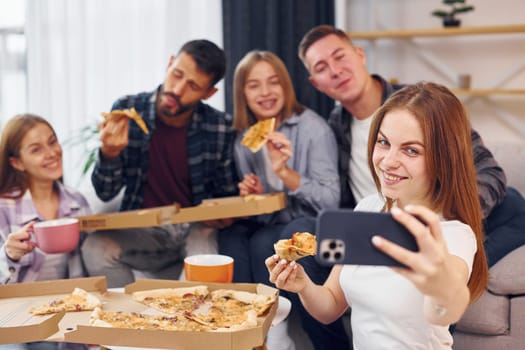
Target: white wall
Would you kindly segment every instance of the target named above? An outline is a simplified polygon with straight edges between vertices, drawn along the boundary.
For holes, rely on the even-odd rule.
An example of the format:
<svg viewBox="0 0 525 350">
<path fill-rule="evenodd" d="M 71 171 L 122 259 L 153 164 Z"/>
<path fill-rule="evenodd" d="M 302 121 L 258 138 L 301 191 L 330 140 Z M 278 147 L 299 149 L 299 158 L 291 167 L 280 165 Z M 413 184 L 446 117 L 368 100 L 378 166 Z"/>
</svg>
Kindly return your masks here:
<svg viewBox="0 0 525 350">
<path fill-rule="evenodd" d="M 400 82 L 412 83 L 421 80 L 435 81 L 454 88 L 459 73 L 469 73 L 472 77 L 472 88 L 489 89 L 497 86 L 507 89 L 525 89 L 525 32 L 516 34 L 477 35 L 431 38 L 419 38 L 414 40 L 421 49 L 414 49 L 404 40 L 381 39 L 375 43 L 360 40 L 355 42 L 366 49 L 368 60 L 368 67 L 371 73 L 377 73 L 387 78 L 398 78 Z M 441 19 L 429 15 L 434 9 L 446 8 L 440 1 L 400 0 L 338 0 L 338 10 L 345 11 L 346 15 L 337 14 L 337 25 L 350 31 L 362 31 L 380 29 L 416 29 L 441 27 Z M 478 130 L 487 144 L 502 140 L 525 143 L 525 95 L 494 95 L 484 98 L 461 96 L 469 111 L 474 128 Z M 471 0 L 466 2 L 475 6 L 475 11 L 458 15 L 464 26 L 474 26 L 520 24 L 525 24 L 525 0 Z M 419 54 L 427 54 L 438 61 L 445 74 L 440 73 L 420 58 Z M 525 159 L 519 160 L 525 165 Z"/>
</svg>

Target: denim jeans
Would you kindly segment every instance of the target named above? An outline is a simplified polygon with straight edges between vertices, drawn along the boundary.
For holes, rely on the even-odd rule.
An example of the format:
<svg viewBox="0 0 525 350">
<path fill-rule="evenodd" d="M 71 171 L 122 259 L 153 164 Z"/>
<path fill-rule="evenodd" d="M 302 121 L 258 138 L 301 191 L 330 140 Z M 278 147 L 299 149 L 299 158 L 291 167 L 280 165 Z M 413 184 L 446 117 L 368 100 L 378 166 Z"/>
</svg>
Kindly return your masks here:
<svg viewBox="0 0 525 350">
<path fill-rule="evenodd" d="M 230 226 L 222 230 L 218 234 L 218 245 L 219 253 L 230 256 L 234 258 L 234 272 L 233 281 L 240 283 L 262 283 L 270 285 L 269 278 L 269 274 L 265 264 L 265 259 L 274 254 L 273 244 L 278 240 L 282 229 L 284 228 L 284 224 L 266 225 L 250 220 L 239 220 Z"/>
<path fill-rule="evenodd" d="M 502 203 L 493 209 L 485 221 L 485 238 L 484 245 L 489 267 L 491 267 L 495 264 L 502 258 L 513 250 L 525 244 L 525 200 L 521 194 L 512 187 L 508 187 L 506 195 Z"/>
</svg>

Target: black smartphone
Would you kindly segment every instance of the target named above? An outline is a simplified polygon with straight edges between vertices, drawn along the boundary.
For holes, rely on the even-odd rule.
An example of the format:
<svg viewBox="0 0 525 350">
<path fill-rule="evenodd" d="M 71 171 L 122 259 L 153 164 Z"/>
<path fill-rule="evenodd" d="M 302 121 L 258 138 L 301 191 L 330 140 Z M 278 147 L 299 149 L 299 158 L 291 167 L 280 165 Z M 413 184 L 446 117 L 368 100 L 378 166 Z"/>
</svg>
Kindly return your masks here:
<svg viewBox="0 0 525 350">
<path fill-rule="evenodd" d="M 374 235 L 379 235 L 391 241 L 412 251 L 419 251 L 417 243 L 413 235 L 401 224 L 394 220 L 390 213 L 385 213 L 354 211 L 349 209 L 322 210 L 317 217 L 316 230 L 318 245 L 316 258 L 320 264 L 325 265 L 341 264 L 364 265 L 395 266 L 404 266 L 373 246 L 371 239 Z"/>
</svg>

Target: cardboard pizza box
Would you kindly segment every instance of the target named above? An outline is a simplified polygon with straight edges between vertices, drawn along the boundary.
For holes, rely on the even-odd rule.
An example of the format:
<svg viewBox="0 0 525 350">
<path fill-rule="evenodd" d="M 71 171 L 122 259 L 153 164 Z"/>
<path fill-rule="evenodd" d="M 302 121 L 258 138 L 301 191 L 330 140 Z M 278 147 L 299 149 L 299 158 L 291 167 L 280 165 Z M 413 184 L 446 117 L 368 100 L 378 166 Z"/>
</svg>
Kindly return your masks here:
<svg viewBox="0 0 525 350">
<path fill-rule="evenodd" d="M 149 227 L 163 225 L 171 223 L 172 217 L 179 211 L 179 204 L 173 204 L 173 205 L 144 209 L 120 212 L 104 214 L 99 214 L 80 216 L 78 217 L 81 230 L 107 230 L 114 229 L 137 228 Z"/>
<path fill-rule="evenodd" d="M 88 324 L 78 324 L 75 330 L 65 333 L 64 341 L 79 343 L 94 343 L 103 345 L 109 349 L 113 346 L 139 347 L 180 350 L 197 350 L 211 347 L 215 350 L 244 350 L 263 345 L 270 326 L 278 306 L 276 302 L 265 317 L 259 321 L 258 326 L 243 330 L 227 332 L 199 332 L 121 329 L 89 326 Z M 203 283 L 163 280 L 149 280 L 143 279 L 126 286 L 122 299 L 115 298 L 105 303 L 105 309 L 115 311 L 133 311 L 140 312 L 149 308 L 130 299 L 130 294 L 135 291 L 161 288 L 175 288 L 199 285 L 207 285 L 210 290 L 225 288 L 267 294 L 278 295 L 277 289 L 261 284 L 237 284 Z M 73 325 L 63 325 L 68 328 Z"/>
<path fill-rule="evenodd" d="M 284 192 L 277 192 L 268 194 L 254 195 L 243 197 L 237 196 L 203 200 L 200 205 L 186 208 L 182 208 L 172 217 L 172 223 L 180 223 L 212 220 L 229 218 L 250 216 L 271 213 L 283 209 L 286 205 L 286 198 Z"/>
<path fill-rule="evenodd" d="M 278 290 L 262 284 L 237 284 L 201 283 L 165 280 L 139 280 L 125 287 L 124 292 L 107 289 L 105 277 L 86 278 L 26 283 L 0 286 L 0 344 L 40 341 L 68 342 L 103 345 L 111 350 L 111 346 L 140 347 L 181 350 L 203 349 L 213 344 L 213 350 L 247 350 L 262 345 L 270 327 L 278 306 L 276 302 L 264 318 L 260 318 L 257 326 L 249 329 L 230 332 L 197 332 L 134 330 L 89 326 L 89 319 L 92 311 L 73 312 L 42 316 L 32 316 L 29 312 L 30 307 L 39 305 L 72 292 L 76 286 L 96 295 L 102 300 L 103 310 L 131 312 L 144 312 L 149 307 L 131 299 L 131 293 L 140 290 L 185 287 L 205 284 L 211 290 L 222 288 L 277 295 Z"/>
<path fill-rule="evenodd" d="M 75 323 L 78 319 L 89 318 L 90 311 L 71 313 L 61 313 L 44 316 L 34 316 L 29 313 L 30 307 L 40 305 L 61 295 L 71 293 L 76 286 L 101 297 L 107 290 L 105 277 L 87 278 L 47 281 L 4 285 L 0 286 L 0 344 L 5 344 L 55 339 L 59 340 L 63 339 L 63 332 L 60 325 Z"/>
</svg>

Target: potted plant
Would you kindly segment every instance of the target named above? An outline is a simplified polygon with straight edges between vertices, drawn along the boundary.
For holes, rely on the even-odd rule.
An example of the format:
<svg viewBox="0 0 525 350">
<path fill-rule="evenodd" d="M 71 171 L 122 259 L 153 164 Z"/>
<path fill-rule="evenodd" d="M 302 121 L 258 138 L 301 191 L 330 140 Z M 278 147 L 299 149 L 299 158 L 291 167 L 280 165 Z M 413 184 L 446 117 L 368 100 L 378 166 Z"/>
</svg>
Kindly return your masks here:
<svg viewBox="0 0 525 350">
<path fill-rule="evenodd" d="M 432 15 L 438 17 L 442 18 L 443 26 L 448 27 L 457 27 L 461 25 L 461 21 L 454 16 L 460 13 L 465 13 L 474 10 L 474 6 L 465 5 L 465 0 L 443 0 L 443 4 L 447 5 L 451 7 L 449 11 L 441 10 L 436 10 L 432 12 Z"/>
</svg>

